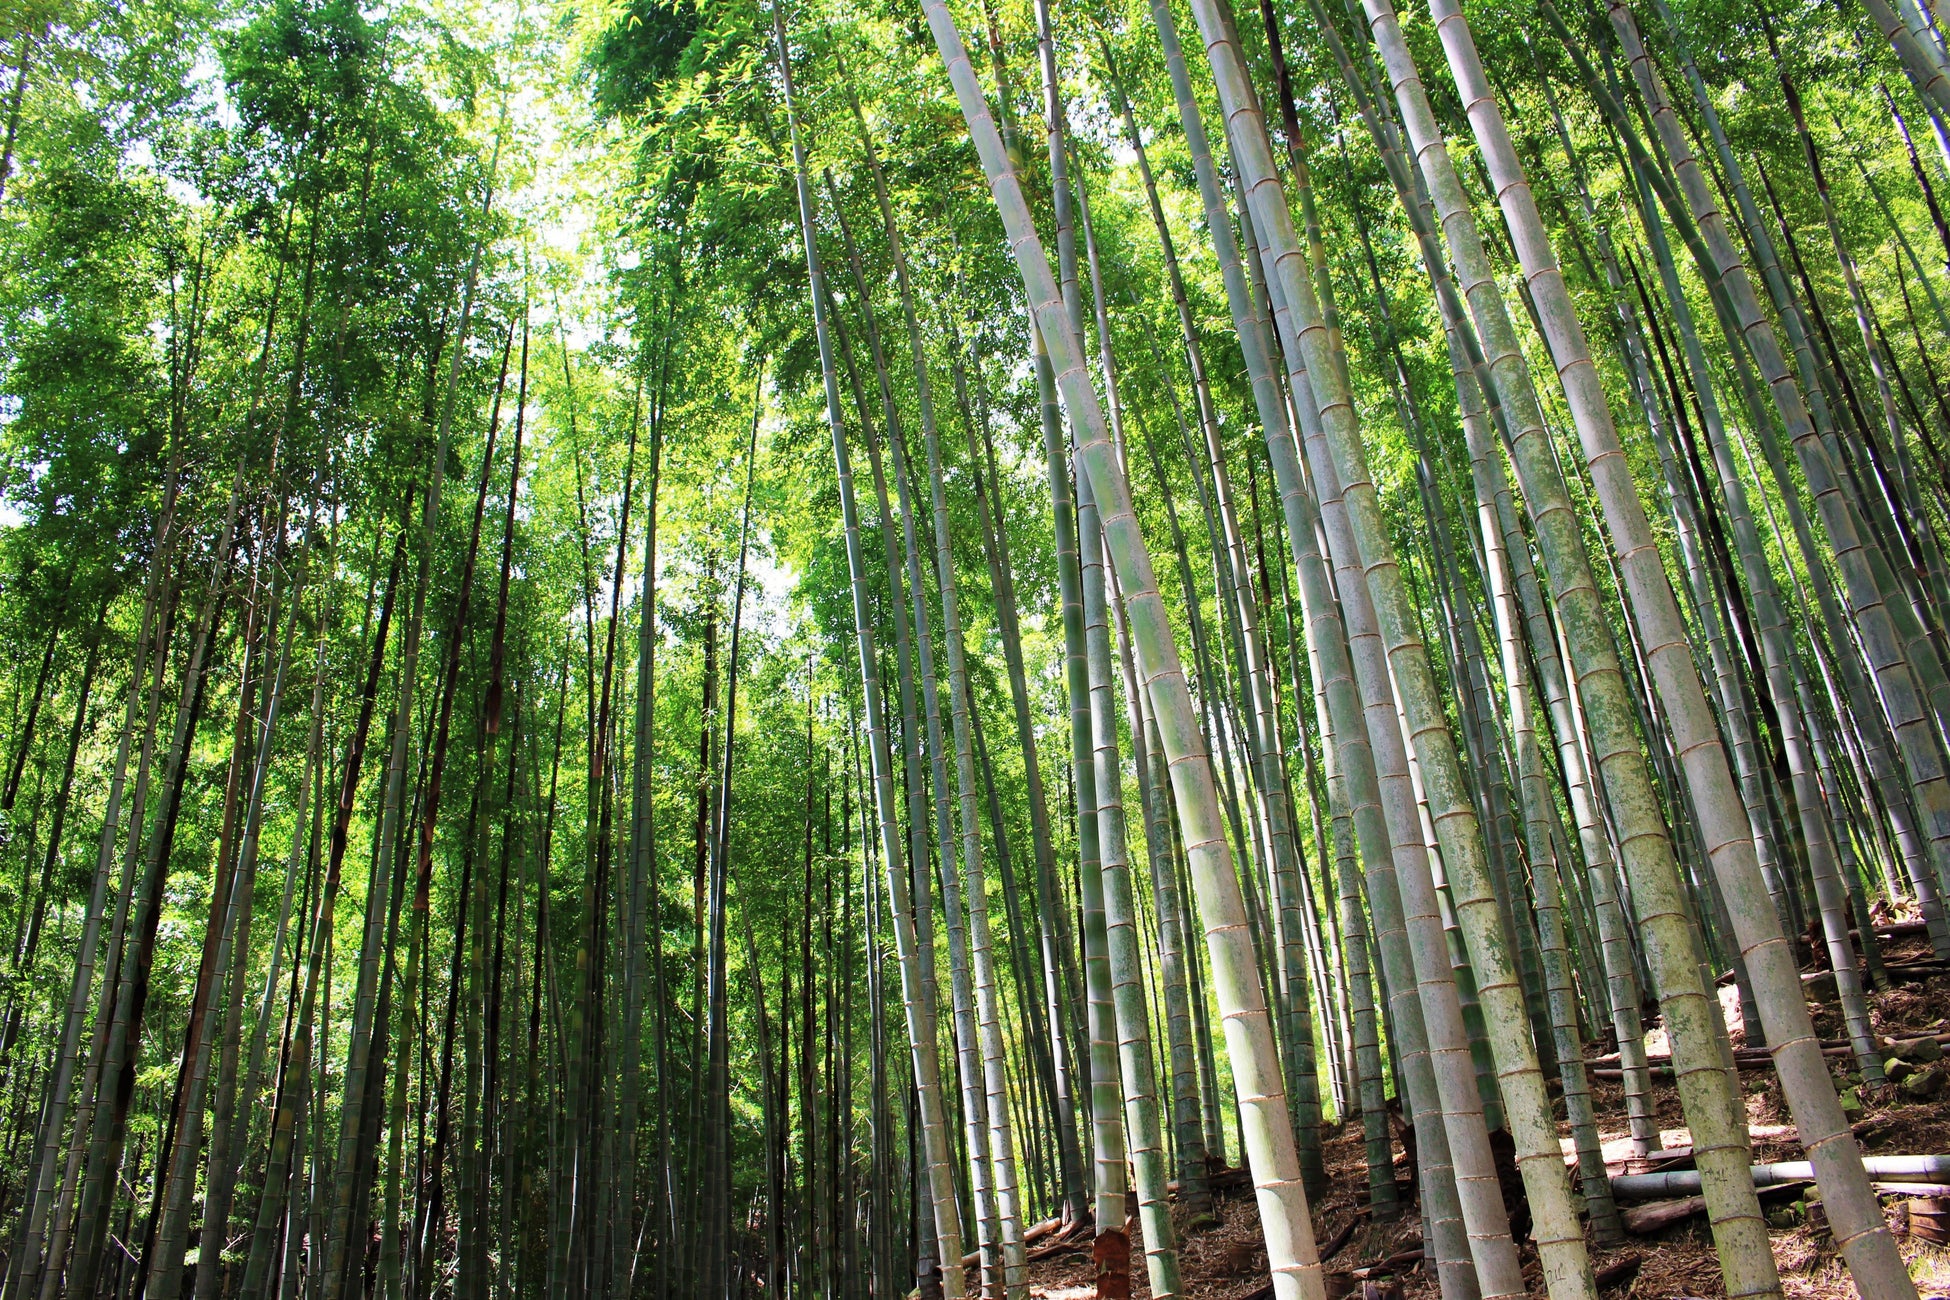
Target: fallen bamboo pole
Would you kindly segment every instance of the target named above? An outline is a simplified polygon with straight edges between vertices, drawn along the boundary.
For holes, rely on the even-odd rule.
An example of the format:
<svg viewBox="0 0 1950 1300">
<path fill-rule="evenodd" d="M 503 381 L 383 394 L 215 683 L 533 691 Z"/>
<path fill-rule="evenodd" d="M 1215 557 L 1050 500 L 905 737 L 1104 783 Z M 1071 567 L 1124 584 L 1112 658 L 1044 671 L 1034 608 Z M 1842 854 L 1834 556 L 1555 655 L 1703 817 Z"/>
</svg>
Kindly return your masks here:
<svg viewBox="0 0 1950 1300">
<path fill-rule="evenodd" d="M 1610 1180 L 1614 1196 L 1623 1199 L 1647 1200 L 1665 1197 L 1698 1195 L 1701 1189 L 1701 1176 L 1697 1170 L 1673 1170 L 1658 1173 L 1614 1176 Z M 1870 1177 L 1881 1182 L 1928 1182 L 1950 1177 L 1950 1155 L 1897 1155 L 1864 1158 L 1863 1164 Z M 1806 1161 L 1787 1161 L 1753 1166 L 1751 1171 L 1756 1188 L 1784 1183 L 1814 1180 L 1813 1164 Z"/>
</svg>

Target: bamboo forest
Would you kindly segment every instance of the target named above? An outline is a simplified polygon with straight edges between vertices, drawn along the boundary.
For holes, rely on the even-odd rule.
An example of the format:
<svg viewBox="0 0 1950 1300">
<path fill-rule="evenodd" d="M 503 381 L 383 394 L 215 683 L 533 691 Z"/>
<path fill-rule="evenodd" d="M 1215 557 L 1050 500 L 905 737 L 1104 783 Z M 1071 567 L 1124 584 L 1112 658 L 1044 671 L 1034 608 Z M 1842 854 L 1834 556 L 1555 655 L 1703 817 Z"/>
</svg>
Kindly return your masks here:
<svg viewBox="0 0 1950 1300">
<path fill-rule="evenodd" d="M 1339 1300 L 1943 1300 L 1950 1281 L 1950 17 L 1919 0 L 0 0 L 0 1300 Z"/>
</svg>

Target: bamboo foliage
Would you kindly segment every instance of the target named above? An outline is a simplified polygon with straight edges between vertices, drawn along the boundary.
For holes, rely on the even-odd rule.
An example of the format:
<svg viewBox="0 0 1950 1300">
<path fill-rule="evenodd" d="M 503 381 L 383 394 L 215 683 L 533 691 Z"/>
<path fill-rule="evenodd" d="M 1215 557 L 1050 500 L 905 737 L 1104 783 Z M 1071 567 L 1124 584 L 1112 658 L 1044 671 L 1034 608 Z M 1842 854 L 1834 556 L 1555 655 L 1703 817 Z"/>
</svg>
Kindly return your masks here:
<svg viewBox="0 0 1950 1300">
<path fill-rule="evenodd" d="M 1685 1165 L 1711 1232 L 1662 1243 L 1740 1296 L 1782 1295 L 1794 1282 L 1751 1172 L 1754 1117 L 1779 1084 L 1831 1232 L 1798 1237 L 1869 1296 L 1918 1293 L 1854 1131 L 1917 1155 L 1932 1111 L 1937 1068 L 1887 1068 L 1949 955 L 1950 391 L 1942 369 L 1950 63 L 1927 5 L 1731 10 L 1680 0 L 1587 13 L 1228 0 L 728 9 L 702 2 L 597 11 L 262 5 L 115 10 L 89 1 L 0 34 L 0 922 L 0 1296 L 313 1298 L 1026 1296 L 1089 1271 L 1097 1294 L 1195 1295 L 1223 1282 L 1308 1298 L 1416 1243 L 1444 1300 L 1597 1294 L 1594 1260 L 1642 1227 L 1619 1158 Z"/>
</svg>

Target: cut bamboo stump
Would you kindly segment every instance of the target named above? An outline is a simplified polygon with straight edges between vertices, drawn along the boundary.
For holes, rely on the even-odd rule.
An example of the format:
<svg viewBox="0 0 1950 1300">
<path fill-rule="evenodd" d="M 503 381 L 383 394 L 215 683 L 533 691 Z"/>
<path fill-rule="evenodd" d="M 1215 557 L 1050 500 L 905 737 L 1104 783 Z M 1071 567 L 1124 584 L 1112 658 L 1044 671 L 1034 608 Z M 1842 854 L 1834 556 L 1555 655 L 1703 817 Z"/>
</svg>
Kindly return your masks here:
<svg viewBox="0 0 1950 1300">
<path fill-rule="evenodd" d="M 1909 1235 L 1917 1239 L 1939 1245 L 1950 1245 L 1950 1197 L 1932 1196 L 1910 1199 L 1905 1207 Z"/>
</svg>

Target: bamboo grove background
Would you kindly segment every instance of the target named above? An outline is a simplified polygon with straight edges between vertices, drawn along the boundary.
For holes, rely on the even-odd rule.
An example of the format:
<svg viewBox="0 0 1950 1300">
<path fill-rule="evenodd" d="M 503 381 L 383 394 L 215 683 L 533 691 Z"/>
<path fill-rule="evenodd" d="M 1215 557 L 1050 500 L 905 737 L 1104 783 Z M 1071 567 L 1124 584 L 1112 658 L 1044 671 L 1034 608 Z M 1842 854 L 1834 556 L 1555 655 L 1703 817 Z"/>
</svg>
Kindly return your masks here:
<svg viewBox="0 0 1950 1300">
<path fill-rule="evenodd" d="M 1617 1050 L 1634 1149 L 1655 1147 L 1644 1031 L 1665 1028 L 1729 1295 L 1778 1295 L 1715 979 L 1733 972 L 1743 1052 L 1770 1051 L 1861 1295 L 1913 1294 L 1847 1128 L 1862 1091 L 1886 1087 L 1863 990 L 1887 986 L 1871 927 L 1916 920 L 1950 961 L 1950 577 L 1942 547 L 1950 510 L 1950 55 L 1923 0 L 1288 4 L 553 4 L 23 0 L 4 9 L 0 168 L 0 1248 L 7 1296 L 961 1295 L 966 1285 L 1024 1295 L 1025 1229 L 1050 1218 L 1122 1240 L 1132 1190 L 1152 1295 L 1182 1292 L 1175 1250 L 1226 1165 L 1251 1169 L 1277 1296 L 1323 1294 L 1307 1199 L 1323 1191 L 1322 1127 L 1361 1128 L 1375 1219 L 1415 1213 L 1445 1298 L 1523 1293 L 1491 1140 L 1513 1150 L 1548 1294 L 1595 1296 L 1589 1252 L 1619 1239 L 1584 1059 Z M 1842 1056 L 1820 1054 L 1798 975 L 1816 954 L 1835 969 Z M 1398 1204 L 1390 1142 L 1416 1133 L 1420 1194 Z"/>
</svg>

